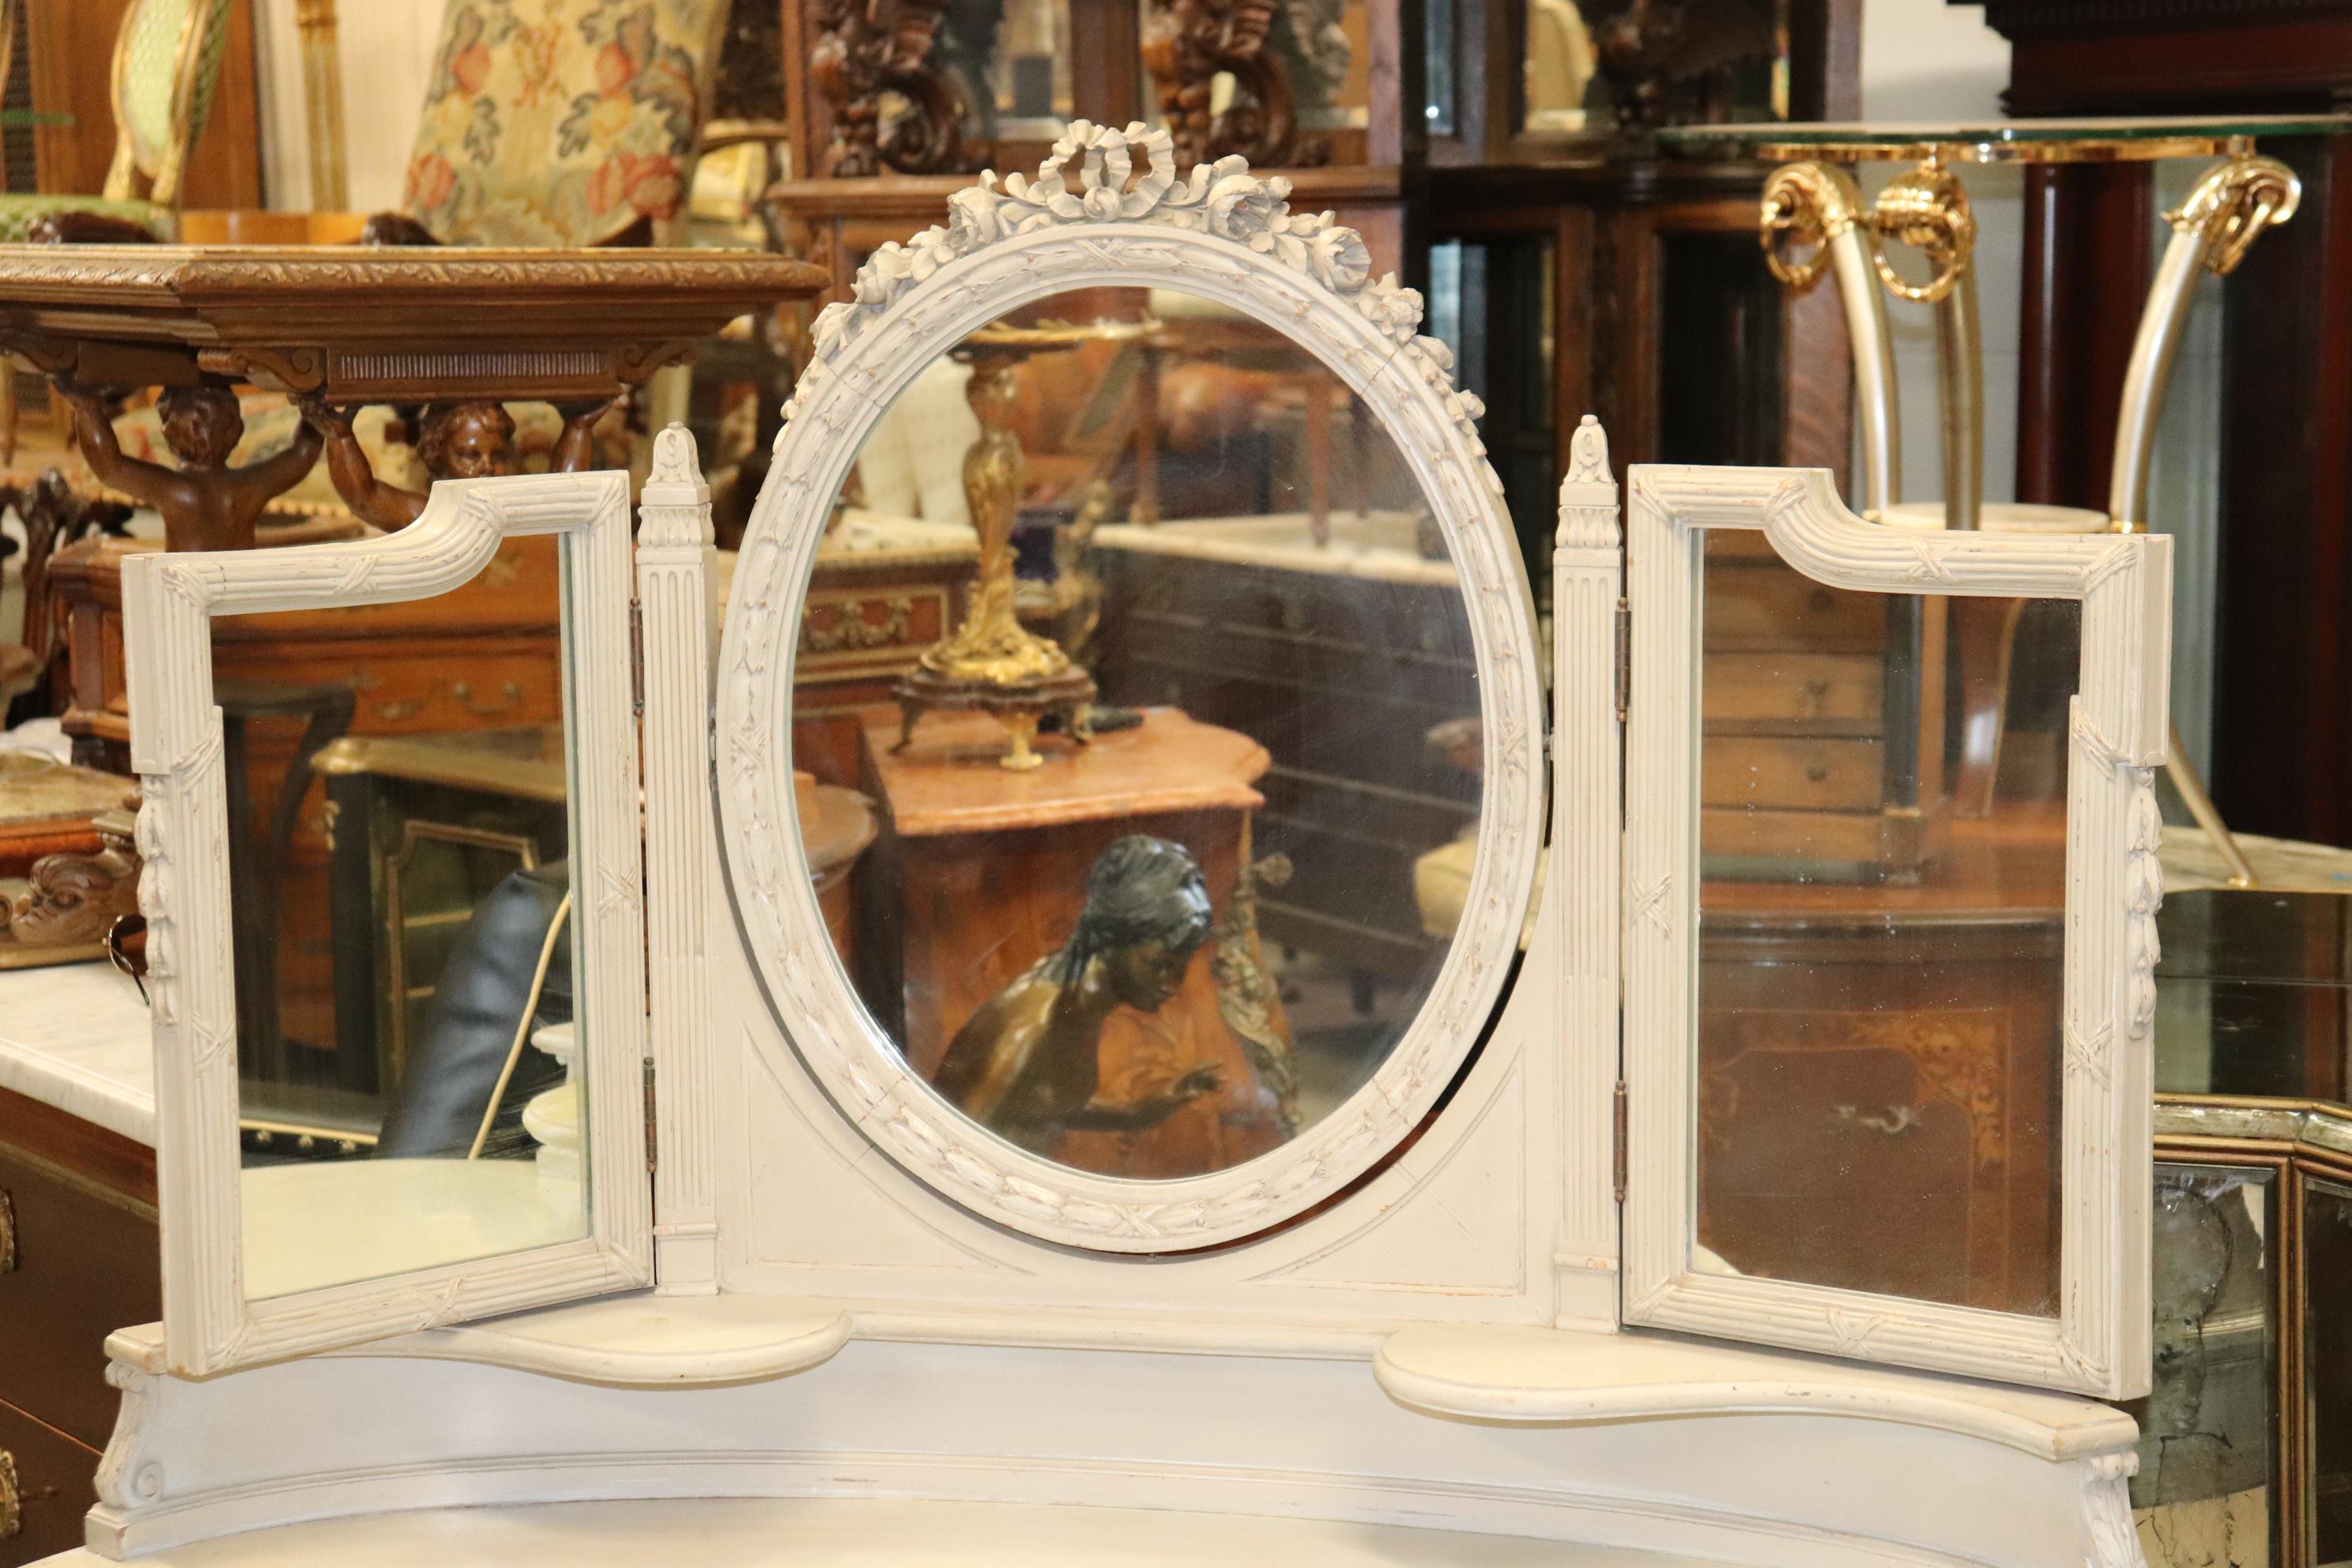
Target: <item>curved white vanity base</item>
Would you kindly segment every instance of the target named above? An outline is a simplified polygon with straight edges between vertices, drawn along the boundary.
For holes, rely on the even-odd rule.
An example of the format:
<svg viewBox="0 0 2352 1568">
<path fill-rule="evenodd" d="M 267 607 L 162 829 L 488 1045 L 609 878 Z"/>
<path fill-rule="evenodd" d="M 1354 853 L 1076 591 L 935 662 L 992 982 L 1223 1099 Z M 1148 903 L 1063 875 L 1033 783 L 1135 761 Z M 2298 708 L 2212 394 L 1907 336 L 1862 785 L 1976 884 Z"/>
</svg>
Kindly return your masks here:
<svg viewBox="0 0 2352 1568">
<path fill-rule="evenodd" d="M 1541 1330 L 1407 1331 L 1372 1365 L 1366 1360 L 852 1340 L 827 1361 L 783 1379 L 724 1386 L 636 1375 L 578 1381 L 599 1354 L 623 1373 L 644 1373 L 656 1336 L 631 1352 L 593 1351 L 569 1309 L 187 1382 L 116 1361 L 124 1405 L 89 1521 L 89 1546 L 107 1559 L 170 1552 L 163 1563 L 274 1564 L 277 1535 L 249 1536 L 183 1555 L 193 1542 L 320 1520 L 425 1510 L 398 1531 L 451 1529 L 441 1510 L 661 1499 L 862 1499 L 880 1520 L 905 1500 L 1010 1505 L 979 1513 L 959 1563 L 1027 1550 L 1026 1562 L 1110 1562 L 1100 1551 L 1034 1552 L 1031 1510 L 1063 1508 L 1166 1510 L 1167 1559 L 1352 1563 L 1371 1540 L 1402 1563 L 1429 1541 L 1387 1531 L 1448 1531 L 1793 1568 L 1969 1563 L 1974 1568 L 2126 1568 L 2139 1563 L 2124 1492 L 2132 1426 L 2110 1409 L 2071 1398 L 1977 1389 L 1927 1375 L 1854 1373 L 1851 1387 L 1805 1356 L 1730 1352 L 1661 1340 Z M 567 1338 L 574 1347 L 560 1377 L 446 1356 L 454 1341 L 507 1334 L 500 1354 Z M 726 1296 L 699 1303 L 643 1298 L 606 1305 L 615 1334 L 625 1314 L 710 1308 L 814 1324 L 811 1304 Z M 1267 1520 L 1296 1521 L 1324 1555 L 1233 1550 Z M 1467 1368 L 1527 1367 L 1516 1405 L 1491 1383 L 1482 1407 Z M 488 1561 L 534 1562 L 490 1549 L 511 1513 L 467 1514 Z M 1619 1563 L 1610 1553 L 1549 1555 L 1524 1544 L 1498 1562 Z M 720 1336 L 710 1318 L 669 1342 Z M 455 1551 L 409 1561 L 471 1561 Z"/>
<path fill-rule="evenodd" d="M 1041 1564 L 1177 1568 L 1181 1565 L 1281 1564 L 1285 1568 L 1454 1568 L 1472 1561 L 1486 1568 L 1700 1568 L 1700 1560 L 1685 1556 L 1441 1531 L 1103 1508 L 894 1500 L 693 1500 L 443 1510 L 289 1526 L 226 1541 L 166 1550 L 144 1561 L 159 1568 L 415 1568 L 418 1564 L 499 1564 L 502 1568 L 639 1568 L 688 1551 L 697 1568 L 1034 1568 Z M 77 1552 L 52 1563 L 92 1565 L 104 1560 Z"/>
</svg>

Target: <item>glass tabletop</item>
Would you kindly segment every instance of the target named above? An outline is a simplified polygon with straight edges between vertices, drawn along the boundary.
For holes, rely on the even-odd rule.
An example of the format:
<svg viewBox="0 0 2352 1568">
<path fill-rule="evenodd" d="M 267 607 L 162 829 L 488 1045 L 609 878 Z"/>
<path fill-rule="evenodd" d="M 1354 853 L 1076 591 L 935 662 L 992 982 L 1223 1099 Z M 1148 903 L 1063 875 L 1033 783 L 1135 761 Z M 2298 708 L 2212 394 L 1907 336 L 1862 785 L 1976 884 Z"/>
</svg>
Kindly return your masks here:
<svg viewBox="0 0 2352 1568">
<path fill-rule="evenodd" d="M 1771 160 L 1815 157 L 1842 161 L 1916 161 L 1934 156 L 1948 163 L 2113 162 L 2214 154 L 2250 144 L 2262 137 L 2352 134 L 2352 116 L 2251 115 L 2230 117 L 2083 118 L 1977 122 L 1766 122 L 1670 128 L 1658 132 L 1661 144 L 1676 153 L 1702 155 L 1725 153 Z"/>
</svg>

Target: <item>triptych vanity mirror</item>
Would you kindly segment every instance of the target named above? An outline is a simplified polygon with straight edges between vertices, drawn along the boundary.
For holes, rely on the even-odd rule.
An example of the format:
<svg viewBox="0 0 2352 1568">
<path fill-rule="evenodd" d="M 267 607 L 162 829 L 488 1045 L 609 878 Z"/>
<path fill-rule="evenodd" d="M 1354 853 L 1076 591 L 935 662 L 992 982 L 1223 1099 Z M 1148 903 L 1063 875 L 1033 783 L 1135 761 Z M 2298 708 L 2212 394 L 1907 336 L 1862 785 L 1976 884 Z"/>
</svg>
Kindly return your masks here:
<svg viewBox="0 0 2352 1568">
<path fill-rule="evenodd" d="M 1623 527 L 1599 426 L 1579 432 L 1543 623 L 1465 394 L 1409 290 L 1373 274 L 1360 238 L 1230 159 L 1178 174 L 1166 135 L 1076 123 L 1040 172 L 959 192 L 941 226 L 880 251 L 819 320 L 740 552 L 716 560 L 683 434 L 664 434 L 637 566 L 644 668 L 633 682 L 626 492 L 619 475 L 444 484 L 416 526 L 365 543 L 142 561 L 125 575 L 157 1001 L 171 1366 L 188 1374 L 669 1278 L 652 1237 L 699 1247 L 691 1289 L 730 1289 L 727 1192 L 760 1164 L 715 1143 L 761 1037 L 811 1089 L 794 1124 L 984 1240 L 1108 1279 L 1148 1255 L 1178 1272 L 1394 1206 L 1450 1116 L 1547 1262 L 1622 1279 L 1623 1321 L 2113 1394 L 2144 1378 L 2151 765 L 2161 750 L 2168 556 L 2162 541 L 1905 532 L 1854 518 L 1817 472 L 1637 468 Z M 324 740 L 349 689 L 215 689 L 207 644 L 267 614 L 350 617 L 528 569 L 560 580 L 561 670 L 522 724 Z M 272 851 L 310 773 L 322 777 L 337 903 L 308 914 L 272 893 Z M 1545 1091 L 1503 1118 L 1475 1068 L 1505 1037 Z M 284 1130 L 341 1108 L 343 1159 L 288 1158 Z M 1549 1298 L 1507 1285 L 1444 1310 L 1550 1322 Z M 286 979 L 301 965 L 333 969 L 331 1010 Z M 1627 1108 L 1619 1192 L 1606 1140 L 1612 1098 Z M 647 1042 L 661 1144 L 646 1177 Z M 1968 684 L 1988 657 L 2006 672 L 1990 706 Z M 247 786 L 265 752 L 296 795 Z"/>
</svg>

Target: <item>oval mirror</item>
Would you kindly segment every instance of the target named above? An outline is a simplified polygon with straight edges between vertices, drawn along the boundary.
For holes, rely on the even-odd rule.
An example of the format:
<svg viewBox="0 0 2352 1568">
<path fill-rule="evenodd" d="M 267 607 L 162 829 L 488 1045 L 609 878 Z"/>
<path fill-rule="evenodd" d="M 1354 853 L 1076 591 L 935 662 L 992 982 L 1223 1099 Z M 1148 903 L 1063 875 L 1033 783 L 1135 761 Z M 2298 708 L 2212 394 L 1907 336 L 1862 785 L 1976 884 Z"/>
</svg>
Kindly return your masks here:
<svg viewBox="0 0 2352 1568">
<path fill-rule="evenodd" d="M 1299 1211 L 1377 1161 L 1429 1110 L 1476 1040 L 1519 932 L 1536 846 L 1533 661 L 1525 582 L 1441 355 L 1315 274 L 1208 233 L 1128 226 L 1090 237 L 1064 268 L 1030 235 L 1017 279 L 939 294 L 988 258 L 984 245 L 903 290 L 888 328 L 849 340 L 831 316 L 746 540 L 721 666 L 722 794 L 737 893 L 786 1035 L 845 1108 L 914 1170 L 997 1219 L 1055 1239 L 1133 1251 L 1234 1239 Z M 1364 279 L 1356 237 L 1313 218 L 1349 289 L 1417 312 L 1413 296 Z M 904 258 L 886 251 L 861 279 L 861 299 Z M 1269 289 L 1297 300 L 1286 320 L 1266 308 Z M 793 460 L 812 426 L 832 437 Z M 822 959 L 795 938 L 822 927 Z"/>
</svg>

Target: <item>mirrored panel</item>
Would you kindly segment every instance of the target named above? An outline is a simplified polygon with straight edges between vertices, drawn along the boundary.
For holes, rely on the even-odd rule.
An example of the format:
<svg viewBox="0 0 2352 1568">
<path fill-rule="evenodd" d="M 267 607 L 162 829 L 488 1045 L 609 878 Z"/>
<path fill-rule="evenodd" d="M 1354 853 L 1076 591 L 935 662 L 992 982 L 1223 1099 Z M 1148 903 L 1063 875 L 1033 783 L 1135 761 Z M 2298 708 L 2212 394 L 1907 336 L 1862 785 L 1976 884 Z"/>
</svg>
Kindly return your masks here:
<svg viewBox="0 0 2352 1568">
<path fill-rule="evenodd" d="M 1160 117 L 1183 145 L 1196 144 L 1217 153 L 1251 148 L 1254 163 L 1309 165 L 1356 159 L 1349 134 L 1370 124 L 1372 96 L 1370 6 L 1366 0 L 1289 0 L 1255 14 L 1225 26 L 1172 0 L 1139 0 L 1145 87 Z"/>
<path fill-rule="evenodd" d="M 2352 1183 L 2314 1176 L 2304 1183 L 2302 1287 L 2303 1432 L 2305 1497 L 2303 1503 L 2305 1561 L 2327 1568 L 2352 1562 L 2352 1336 L 2344 1331 L 2343 1302 L 2352 1299 Z"/>
<path fill-rule="evenodd" d="M 1453 941 L 1475 856 L 1483 740 L 1470 626 L 1454 565 L 1419 485 L 1387 434 L 1324 364 L 1272 327 L 1189 294 L 1108 287 L 1058 295 L 978 331 L 917 374 L 866 435 L 815 560 L 795 657 L 794 759 L 803 842 L 836 952 L 873 1023 L 916 1075 L 981 1127 L 1045 1159 L 1101 1174 L 1161 1180 L 1219 1171 L 1280 1147 L 1364 1086 L 1413 1023 Z"/>
<path fill-rule="evenodd" d="M 1696 125 L 1789 117 L 1789 16 L 1787 0 L 1677 8 L 1654 7 L 1629 0 L 1525 0 L 1521 61 L 1522 129 L 1529 133 L 1608 134 L 1618 126 Z"/>
<path fill-rule="evenodd" d="M 2274 1470 L 2273 1384 L 2278 1352 L 2279 1168 L 2271 1164 L 2158 1163 L 2154 1185 L 2154 1385 L 2150 1395 L 2124 1406 L 2140 1425 L 2139 1466 L 2130 1483 L 2131 1500 L 2151 1568 L 2185 1568 L 2207 1563 L 2266 1563 L 2275 1558 L 2272 1510 Z"/>
<path fill-rule="evenodd" d="M 1759 532 L 1707 535 L 1700 659 L 1698 778 L 1701 858 L 1695 1268 L 2054 1318 L 2059 1274 L 2059 1127 L 2068 708 L 2077 680 L 2079 608 L 2074 603 L 1916 597 L 1837 590 L 1782 564 Z"/>
<path fill-rule="evenodd" d="M 569 863 L 573 790 L 558 542 L 510 539 L 477 578 L 447 595 L 407 603 L 219 618 L 211 623 L 215 698 L 222 716 L 238 1046 L 245 1285 L 254 1300 L 586 1237 L 589 1228 Z"/>
</svg>

